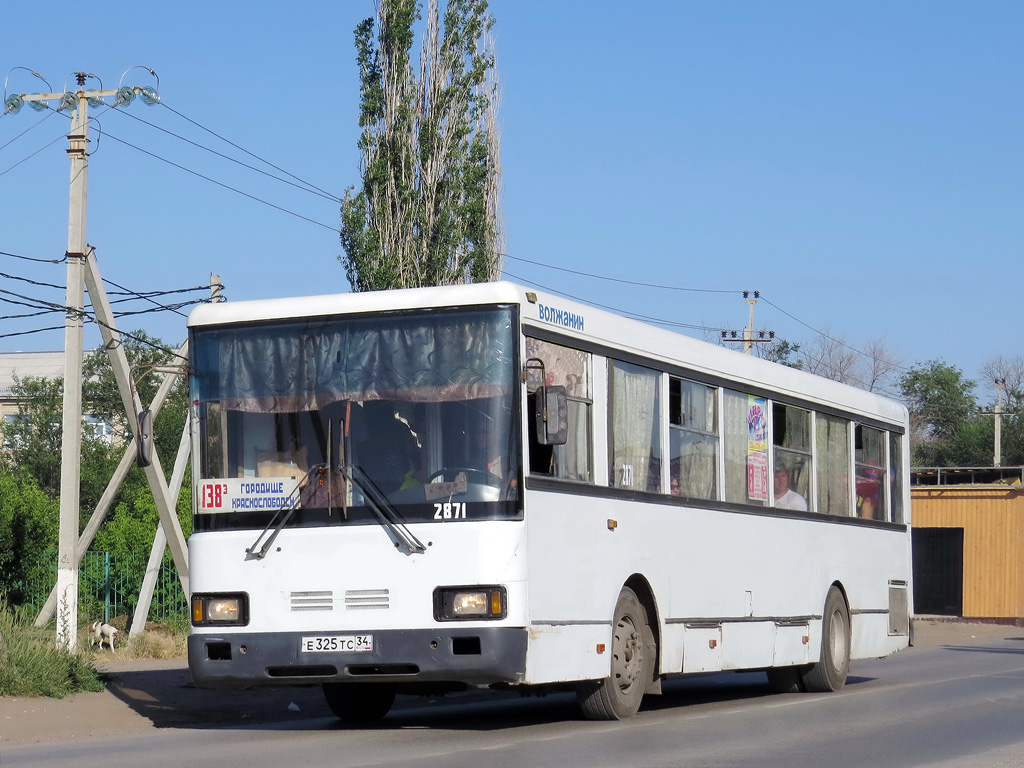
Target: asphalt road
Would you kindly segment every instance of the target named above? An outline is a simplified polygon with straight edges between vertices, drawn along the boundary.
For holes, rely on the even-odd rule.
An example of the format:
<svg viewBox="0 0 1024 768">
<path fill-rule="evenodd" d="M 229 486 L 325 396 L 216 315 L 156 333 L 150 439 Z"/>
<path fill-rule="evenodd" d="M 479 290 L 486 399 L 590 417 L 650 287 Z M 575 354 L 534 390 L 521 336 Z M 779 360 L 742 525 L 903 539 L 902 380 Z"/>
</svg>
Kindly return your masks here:
<svg viewBox="0 0 1024 768">
<path fill-rule="evenodd" d="M 487 693 L 437 700 L 410 699 L 394 710 L 378 729 L 347 729 L 329 715 L 316 689 L 289 689 L 238 694 L 198 691 L 180 680 L 180 665 L 167 664 L 165 670 L 128 670 L 115 676 L 118 709 L 105 716 L 124 720 L 87 732 L 53 730 L 34 744 L 24 743 L 34 716 L 20 719 L 22 739 L 9 736 L 18 729 L 18 714 L 0 705 L 0 766 L 177 766 L 198 762 L 219 766 L 442 766 L 446 768 L 522 766 L 682 766 L 921 766 L 1003 768 L 1024 765 L 1024 628 L 960 627 L 935 636 L 930 627 L 919 629 L 919 646 L 886 659 L 855 662 L 847 685 L 839 694 L 770 694 L 763 674 L 721 674 L 673 680 L 662 697 L 649 697 L 637 718 L 619 724 L 581 721 L 571 695 L 522 698 Z M 44 714 L 52 726 L 61 723 L 62 712 L 57 707 Z"/>
</svg>

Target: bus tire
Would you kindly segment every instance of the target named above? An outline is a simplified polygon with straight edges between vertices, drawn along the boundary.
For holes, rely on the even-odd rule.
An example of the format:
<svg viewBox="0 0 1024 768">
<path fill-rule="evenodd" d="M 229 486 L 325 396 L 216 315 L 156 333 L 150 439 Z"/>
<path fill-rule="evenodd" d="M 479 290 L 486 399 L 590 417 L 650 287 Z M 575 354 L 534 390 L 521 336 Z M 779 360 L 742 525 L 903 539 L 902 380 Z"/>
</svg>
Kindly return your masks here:
<svg viewBox="0 0 1024 768">
<path fill-rule="evenodd" d="M 624 587 L 617 599 L 613 621 L 610 676 L 603 679 L 582 681 L 577 685 L 577 700 L 582 713 L 586 718 L 594 720 L 620 720 L 632 717 L 638 710 L 646 688 L 652 677 L 654 657 L 648 650 L 646 640 L 654 635 L 648 627 L 647 613 L 631 588 Z"/>
<path fill-rule="evenodd" d="M 366 724 L 378 722 L 391 710 L 396 694 L 396 685 L 386 683 L 324 683 L 322 687 L 327 704 L 334 715 L 341 719 L 351 723 Z"/>
<path fill-rule="evenodd" d="M 811 666 L 802 676 L 804 687 L 808 692 L 832 692 L 840 690 L 845 684 L 849 670 L 851 641 L 851 628 L 849 612 L 844 598 L 839 589 L 833 586 L 829 591 L 826 599 L 822 622 L 822 642 L 819 661 Z"/>
<path fill-rule="evenodd" d="M 793 666 L 777 667 L 767 669 L 766 673 L 770 689 L 776 693 L 798 693 L 804 691 L 802 676 L 806 671 L 807 667 Z"/>
</svg>

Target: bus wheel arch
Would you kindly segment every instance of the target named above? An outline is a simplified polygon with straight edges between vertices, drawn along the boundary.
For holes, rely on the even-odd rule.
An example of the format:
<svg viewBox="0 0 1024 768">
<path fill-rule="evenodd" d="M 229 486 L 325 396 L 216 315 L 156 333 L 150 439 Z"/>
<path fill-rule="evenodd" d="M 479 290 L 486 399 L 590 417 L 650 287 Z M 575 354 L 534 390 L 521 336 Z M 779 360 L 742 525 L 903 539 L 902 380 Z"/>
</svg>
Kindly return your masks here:
<svg viewBox="0 0 1024 768">
<path fill-rule="evenodd" d="M 625 585 L 635 593 L 646 613 L 647 620 L 645 634 L 645 646 L 651 661 L 651 674 L 644 693 L 651 694 L 661 694 L 661 665 L 662 643 L 660 618 L 653 590 L 645 577 L 639 574 L 633 574 L 627 581 Z"/>
<path fill-rule="evenodd" d="M 831 585 L 826 595 L 822 617 L 821 646 L 819 659 L 802 673 L 803 687 L 809 692 L 832 692 L 840 690 L 845 684 L 849 672 L 852 632 L 849 607 L 846 594 L 841 585 L 837 582 Z"/>
<path fill-rule="evenodd" d="M 621 590 L 616 601 L 612 624 L 612 641 L 609 676 L 599 680 L 584 680 L 577 684 L 577 698 L 581 711 L 590 720 L 622 720 L 633 716 L 638 710 L 643 697 L 656 675 L 657 644 L 647 607 L 628 582 Z M 631 582 L 640 587 L 643 593 L 643 583 Z M 648 589 L 647 601 L 653 605 Z"/>
</svg>

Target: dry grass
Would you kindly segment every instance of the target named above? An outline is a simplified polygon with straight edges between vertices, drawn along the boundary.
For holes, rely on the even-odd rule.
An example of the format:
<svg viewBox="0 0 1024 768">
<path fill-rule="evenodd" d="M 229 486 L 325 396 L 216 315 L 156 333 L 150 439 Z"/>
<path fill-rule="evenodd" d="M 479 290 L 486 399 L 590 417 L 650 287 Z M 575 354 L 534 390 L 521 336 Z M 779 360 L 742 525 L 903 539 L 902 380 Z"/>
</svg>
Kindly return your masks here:
<svg viewBox="0 0 1024 768">
<path fill-rule="evenodd" d="M 117 616 L 109 622 L 120 631 L 115 640 L 115 648 L 113 652 L 105 649 L 95 649 L 95 659 L 99 661 L 111 659 L 169 659 L 180 658 L 186 656 L 188 630 L 183 621 L 181 627 L 157 622 L 147 622 L 144 631 L 135 637 L 129 637 L 128 633 L 129 619 L 124 616 Z M 87 637 L 84 643 L 90 642 Z"/>
<path fill-rule="evenodd" d="M 147 630 L 141 634 L 128 639 L 126 643 L 114 653 L 121 658 L 132 659 L 166 659 L 179 658 L 186 655 L 187 635 Z"/>
</svg>

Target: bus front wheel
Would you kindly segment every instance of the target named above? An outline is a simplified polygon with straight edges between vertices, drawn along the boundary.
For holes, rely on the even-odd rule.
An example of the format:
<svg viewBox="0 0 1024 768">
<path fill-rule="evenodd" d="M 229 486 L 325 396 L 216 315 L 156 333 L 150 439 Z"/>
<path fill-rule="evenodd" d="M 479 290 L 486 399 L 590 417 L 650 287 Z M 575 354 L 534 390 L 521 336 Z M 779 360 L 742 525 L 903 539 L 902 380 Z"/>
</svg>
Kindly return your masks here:
<svg viewBox="0 0 1024 768">
<path fill-rule="evenodd" d="M 613 622 L 610 676 L 600 680 L 583 681 L 578 684 L 577 697 L 580 708 L 584 716 L 593 720 L 622 720 L 633 716 L 638 710 L 645 690 L 652 676 L 654 657 L 649 653 L 646 639 L 651 633 L 646 612 L 636 595 L 630 588 L 624 586 L 617 600 Z"/>
<path fill-rule="evenodd" d="M 350 723 L 367 724 L 379 721 L 391 710 L 396 694 L 396 686 L 388 683 L 324 683 L 322 687 L 329 708 L 335 716 Z"/>
<path fill-rule="evenodd" d="M 829 591 L 826 599 L 822 622 L 822 643 L 819 661 L 811 666 L 802 676 L 805 690 L 809 692 L 832 692 L 840 690 L 845 684 L 849 672 L 851 641 L 851 628 L 849 612 L 844 598 L 839 589 L 833 586 Z"/>
</svg>

